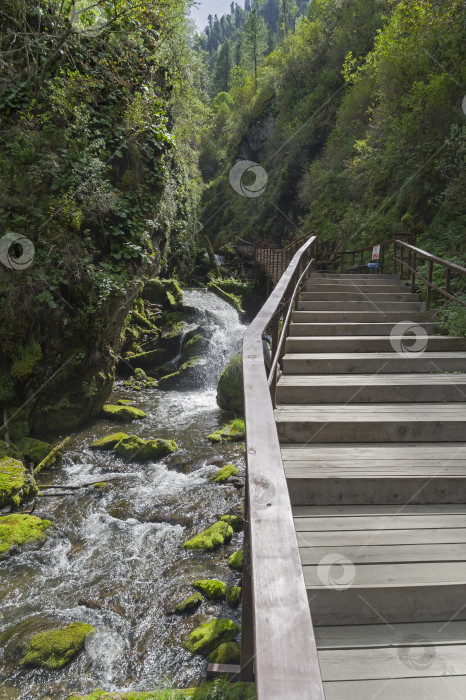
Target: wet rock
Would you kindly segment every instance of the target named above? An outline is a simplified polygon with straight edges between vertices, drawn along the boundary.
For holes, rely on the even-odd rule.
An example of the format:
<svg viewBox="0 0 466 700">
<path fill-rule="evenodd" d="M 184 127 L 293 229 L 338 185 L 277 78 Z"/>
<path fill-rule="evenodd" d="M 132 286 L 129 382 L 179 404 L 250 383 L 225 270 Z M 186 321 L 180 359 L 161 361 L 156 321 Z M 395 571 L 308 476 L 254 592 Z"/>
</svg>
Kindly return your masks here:
<svg viewBox="0 0 466 700">
<path fill-rule="evenodd" d="M 234 465 L 230 464 L 222 468 L 217 472 L 209 476 L 209 479 L 215 483 L 219 484 L 223 484 L 227 482 L 232 476 L 237 476 L 238 472 L 237 468 Z"/>
<path fill-rule="evenodd" d="M 184 543 L 184 548 L 189 551 L 196 550 L 200 550 L 211 551 L 230 541 L 233 534 L 233 530 L 231 526 L 223 522 L 216 522 L 216 523 Z"/>
<path fill-rule="evenodd" d="M 244 420 L 240 419 L 234 419 L 233 421 L 206 437 L 211 443 L 233 442 L 239 442 L 245 439 L 245 427 Z"/>
<path fill-rule="evenodd" d="M 188 638 L 184 643 L 185 648 L 192 653 L 209 654 L 221 644 L 232 641 L 241 631 L 241 627 L 229 619 L 215 619 L 201 625 L 192 631 Z"/>
<path fill-rule="evenodd" d="M 181 386 L 182 388 L 189 389 L 198 387 L 204 382 L 206 374 L 204 359 L 200 356 L 196 356 L 183 363 L 177 371 L 160 379 L 158 386 L 159 390 L 170 390 L 175 387 Z"/>
<path fill-rule="evenodd" d="M 0 560 L 8 557 L 18 552 L 23 548 L 30 545 L 39 546 L 45 542 L 47 538 L 47 530 L 52 526 L 52 522 L 48 520 L 43 520 L 35 516 L 17 514 L 13 514 L 4 517 L 0 517 Z"/>
<path fill-rule="evenodd" d="M 33 477 L 20 461 L 9 457 L 3 457 L 0 461 L 0 507 L 8 506 L 12 507 L 17 507 L 25 500 L 35 495 L 38 490 Z"/>
<path fill-rule="evenodd" d="M 57 628 L 60 623 L 55 619 L 40 615 L 35 615 L 20 622 L 9 628 L 0 634 L 0 644 L 4 657 L 9 661 L 17 661 L 24 656 L 28 648 L 30 641 L 35 634 Z"/>
<path fill-rule="evenodd" d="M 153 440 L 145 440 L 133 435 L 124 438 L 117 443 L 114 448 L 117 454 L 129 460 L 137 459 L 139 461 L 156 460 L 161 459 L 178 449 L 177 445 L 174 441 L 170 440 L 157 439 Z"/>
<path fill-rule="evenodd" d="M 241 532 L 244 527 L 244 519 L 235 515 L 225 514 L 227 515 L 223 515 L 218 519 L 221 521 L 227 522 L 233 529 L 235 533 Z"/>
<path fill-rule="evenodd" d="M 225 599 L 227 588 L 226 584 L 221 581 L 214 579 L 204 579 L 193 582 L 193 587 L 205 595 L 208 600 L 217 602 Z"/>
<path fill-rule="evenodd" d="M 210 663 L 219 664 L 236 665 L 240 663 L 241 647 L 237 642 L 227 642 L 222 644 L 208 655 L 207 660 Z"/>
<path fill-rule="evenodd" d="M 31 438 L 24 438 L 18 445 L 26 461 L 31 462 L 37 465 L 47 458 L 53 449 L 53 445 L 47 442 Z M 62 457 L 61 453 L 57 453 L 56 459 L 60 459 Z"/>
<path fill-rule="evenodd" d="M 88 635 L 96 631 L 94 627 L 88 624 L 78 622 L 74 622 L 67 626 L 57 629 L 38 633 L 32 637 L 28 646 L 27 652 L 21 660 L 20 665 L 39 667 L 51 669 L 60 669 L 79 653 L 84 645 L 85 640 Z"/>
<path fill-rule="evenodd" d="M 241 600 L 242 589 L 238 586 L 229 586 L 227 590 L 227 601 L 229 606 L 233 608 L 237 608 Z"/>
<path fill-rule="evenodd" d="M 103 604 L 99 601 L 95 600 L 85 599 L 82 598 L 78 600 L 78 605 L 91 609 L 100 610 L 103 608 Z"/>
<path fill-rule="evenodd" d="M 117 444 L 122 440 L 129 437 L 127 434 L 121 432 L 119 433 L 115 433 L 101 439 L 91 444 L 92 449 L 106 450 L 110 450 L 114 448 L 116 444 Z"/>
<path fill-rule="evenodd" d="M 146 418 L 148 416 L 145 412 L 131 406 L 120 406 L 108 404 L 103 407 L 103 417 L 110 420 L 127 422 L 131 422 L 135 420 Z"/>
<path fill-rule="evenodd" d="M 193 612 L 202 604 L 203 600 L 201 593 L 195 593 L 181 602 L 176 605 L 173 609 L 173 613 L 180 615 L 185 614 L 189 614 Z"/>
<path fill-rule="evenodd" d="M 181 360 L 183 363 L 190 359 L 201 355 L 208 348 L 209 342 L 202 334 L 197 334 L 192 337 L 184 344 L 181 355 Z"/>
<path fill-rule="evenodd" d="M 232 358 L 221 375 L 217 387 L 217 404 L 224 410 L 239 414 L 244 413 L 243 375 L 242 366 L 242 358 L 240 354 L 236 354 Z"/>
<path fill-rule="evenodd" d="M 134 375 L 124 383 L 124 386 L 132 389 L 138 391 L 148 388 L 156 388 L 158 383 L 156 379 L 152 377 L 147 375 L 142 368 L 136 368 L 134 371 Z M 117 402 L 118 405 L 128 405 L 130 401 L 125 402 L 125 404 L 121 404 L 121 400 Z"/>
<path fill-rule="evenodd" d="M 243 564 L 243 550 L 238 550 L 231 555 L 228 560 L 228 566 L 235 570 L 242 570 Z"/>
<path fill-rule="evenodd" d="M 241 303 L 241 298 L 222 289 L 213 282 L 208 282 L 208 289 L 228 303 L 232 305 L 238 312 L 240 314 L 244 314 Z"/>
<path fill-rule="evenodd" d="M 126 406 L 131 405 L 131 400 L 125 399 L 119 399 L 116 403 L 116 405 L 121 406 Z"/>
</svg>

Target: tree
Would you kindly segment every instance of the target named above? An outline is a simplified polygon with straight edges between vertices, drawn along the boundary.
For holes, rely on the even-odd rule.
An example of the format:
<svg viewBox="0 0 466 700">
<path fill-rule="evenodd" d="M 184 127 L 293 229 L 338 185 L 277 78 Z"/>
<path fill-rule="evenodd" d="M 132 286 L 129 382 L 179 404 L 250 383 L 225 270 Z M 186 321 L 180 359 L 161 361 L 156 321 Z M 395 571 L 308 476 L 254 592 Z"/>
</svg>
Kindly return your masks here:
<svg viewBox="0 0 466 700">
<path fill-rule="evenodd" d="M 255 89 L 257 92 L 258 80 L 258 67 L 267 49 L 268 43 L 268 31 L 267 26 L 262 17 L 258 15 L 257 10 L 254 8 L 251 12 L 245 25 L 243 31 L 243 52 L 245 57 L 249 64 L 253 66 L 255 79 Z"/>
<path fill-rule="evenodd" d="M 222 45 L 218 53 L 213 81 L 214 85 L 215 93 L 223 92 L 227 92 L 229 88 L 229 76 L 234 64 L 233 50 L 231 42 L 227 39 Z"/>
</svg>

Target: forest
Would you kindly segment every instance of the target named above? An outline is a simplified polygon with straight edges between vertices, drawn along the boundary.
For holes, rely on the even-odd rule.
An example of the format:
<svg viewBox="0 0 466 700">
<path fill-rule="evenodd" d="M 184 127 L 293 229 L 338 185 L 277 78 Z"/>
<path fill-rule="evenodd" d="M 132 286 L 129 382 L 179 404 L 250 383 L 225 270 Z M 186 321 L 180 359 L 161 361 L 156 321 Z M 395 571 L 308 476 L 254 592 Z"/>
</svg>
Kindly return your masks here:
<svg viewBox="0 0 466 700">
<path fill-rule="evenodd" d="M 461 266 L 466 260 L 466 14 L 463 0 L 245 0 L 220 16 L 210 14 L 206 28 L 198 30 L 190 16 L 192 0 L 1 0 L 0 19 L 0 515 L 9 517 L 38 493 L 35 475 L 69 484 L 56 466 L 88 465 L 102 451 L 87 477 L 102 486 L 101 501 L 84 496 L 79 508 L 93 518 L 98 505 L 120 522 L 162 523 L 199 532 L 202 497 L 195 491 L 196 511 L 168 516 L 168 505 L 141 515 L 139 505 L 154 498 L 144 485 L 137 509 L 123 491 L 106 492 L 114 451 L 125 464 L 144 448 L 171 461 L 182 479 L 205 452 L 222 473 L 219 482 L 207 475 L 210 516 L 243 508 L 244 456 L 239 446 L 244 440 L 239 344 L 242 330 L 266 300 L 266 281 L 241 254 L 240 246 L 260 239 L 281 249 L 313 231 L 333 249 L 351 250 L 410 233 L 419 247 Z M 73 652 L 69 679 L 45 663 L 51 699 L 132 697 L 105 693 L 142 691 L 138 698 L 254 699 L 250 685 L 205 684 L 205 668 L 193 662 L 181 641 L 186 628 L 173 632 L 168 623 L 181 587 L 149 610 L 155 618 L 172 605 L 156 632 L 137 628 L 137 602 L 118 600 L 133 625 L 131 635 L 121 622 L 115 646 L 130 659 L 109 681 L 96 661 L 86 681 L 84 661 Z M 9 587 L 0 597 L 0 682 L 6 682 L 9 700 L 46 698 L 26 659 L 33 651 L 29 634 L 22 662 L 15 655 L 26 628 L 13 633 L 14 595 Z M 107 635 L 112 624 L 103 612 L 117 609 L 117 593 L 58 594 L 61 622 L 96 625 L 97 611 Z M 178 385 L 191 392 L 211 391 L 192 435 L 172 427 L 185 408 L 175 395 Z M 0 516 L 0 565 L 32 538 L 44 543 L 45 534 L 12 533 Z M 23 603 L 18 619 L 41 634 L 54 628 L 46 605 Z M 452 303 L 447 317 L 440 317 L 444 331 L 466 337 L 466 309 Z M 86 536 L 76 510 L 69 515 L 71 536 L 60 520 L 59 547 L 67 533 L 78 558 Z M 149 416 L 153 423 L 138 436 L 108 432 L 125 410 L 128 422 Z M 137 659 L 157 656 L 156 635 L 164 640 L 164 662 L 139 669 Z M 189 606 L 214 606 L 215 595 L 197 586 Z M 236 659 L 234 623 L 234 635 L 226 624 L 216 640 Z M 37 508 L 42 524 L 59 517 L 45 496 Z M 241 551 L 241 524 L 230 524 L 224 539 Z M 236 164 L 244 162 L 258 169 L 240 176 L 239 184 L 231 178 Z M 453 280 L 453 294 L 466 303 L 465 277 Z M 100 607 L 84 602 L 76 619 L 77 599 L 109 598 Z M 4 484 L 3 467 L 21 481 L 15 490 Z M 240 589 L 239 564 L 228 588 Z M 18 563 L 14 585 L 27 587 Z M 175 568 L 174 560 L 160 565 L 168 577 Z M 199 686 L 191 695 L 169 689 Z M 229 484 L 223 501 L 218 495 L 220 482 Z M 221 320 L 211 300 L 221 300 Z M 233 575 L 226 562 L 212 564 Z M 151 412 L 151 401 L 156 401 L 161 418 Z M 39 556 L 52 556 L 46 543 Z M 28 562 L 33 578 L 40 570 Z M 75 648 L 83 649 L 85 634 Z"/>
</svg>

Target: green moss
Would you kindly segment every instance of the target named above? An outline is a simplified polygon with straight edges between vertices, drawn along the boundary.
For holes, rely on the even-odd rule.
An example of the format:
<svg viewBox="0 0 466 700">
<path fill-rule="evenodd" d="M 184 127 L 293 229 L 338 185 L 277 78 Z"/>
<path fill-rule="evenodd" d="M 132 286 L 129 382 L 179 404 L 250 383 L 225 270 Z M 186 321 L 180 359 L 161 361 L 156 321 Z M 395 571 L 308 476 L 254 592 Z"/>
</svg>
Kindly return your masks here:
<svg viewBox="0 0 466 700">
<path fill-rule="evenodd" d="M 126 406 L 131 405 L 131 400 L 123 399 L 119 399 L 116 404 L 118 406 Z"/>
<path fill-rule="evenodd" d="M 49 521 L 33 516 L 17 514 L 13 514 L 0 518 L 0 559 L 5 557 L 12 553 L 12 550 L 33 543 L 42 543 L 47 539 L 46 530 L 53 524 Z"/>
<path fill-rule="evenodd" d="M 22 453 L 27 460 L 32 462 L 36 465 L 43 461 L 50 453 L 53 449 L 53 445 L 47 442 L 31 438 L 24 438 L 19 444 Z"/>
<path fill-rule="evenodd" d="M 192 688 L 175 690 L 164 690 L 148 692 L 111 693 L 99 690 L 87 696 L 79 696 L 73 695 L 68 700 L 214 700 L 255 700 L 256 696 L 255 691 L 255 685 L 252 683 L 230 683 L 221 678 L 210 682 L 205 683 L 196 688 Z"/>
<path fill-rule="evenodd" d="M 193 381 L 197 379 L 196 367 L 203 362 L 202 357 L 196 356 L 183 363 L 176 372 L 161 378 L 158 384 L 158 388 L 162 390 L 169 390 L 174 387 L 182 380 L 186 383 L 193 383 Z"/>
<path fill-rule="evenodd" d="M 209 476 L 209 479 L 213 481 L 214 483 L 223 484 L 227 482 L 231 476 L 235 476 L 239 473 L 237 469 L 234 465 L 230 464 L 222 468 L 216 473 Z"/>
<path fill-rule="evenodd" d="M 167 280 L 151 279 L 145 285 L 141 294 L 142 298 L 159 305 L 166 309 L 176 309 L 183 305 L 183 294 L 176 280 L 171 279 Z"/>
<path fill-rule="evenodd" d="M 229 586 L 227 590 L 227 600 L 229 607 L 236 608 L 239 604 L 241 600 L 242 589 L 238 586 Z"/>
<path fill-rule="evenodd" d="M 131 422 L 135 420 L 146 418 L 147 414 L 139 409 L 129 406 L 120 406 L 108 404 L 103 407 L 103 416 L 108 419 L 118 421 Z"/>
<path fill-rule="evenodd" d="M 156 387 L 158 383 L 156 379 L 147 375 L 142 368 L 136 368 L 134 371 L 134 375 L 130 379 L 126 381 L 124 385 L 135 390 L 143 390 L 141 389 Z M 119 400 L 116 405 L 127 405 L 132 402 L 124 400 Z"/>
<path fill-rule="evenodd" d="M 232 641 L 240 632 L 241 628 L 231 620 L 225 619 L 216 619 L 201 625 L 192 631 L 188 638 L 184 643 L 185 648 L 192 653 L 197 653 L 208 654 L 221 644 Z"/>
<path fill-rule="evenodd" d="M 61 668 L 80 652 L 83 646 L 86 638 L 89 634 L 95 632 L 95 628 L 88 624 L 75 622 L 64 628 L 39 633 L 33 636 L 31 640 L 27 651 L 24 657 L 20 660 L 20 665 L 24 665 L 52 669 L 57 669 Z"/>
<path fill-rule="evenodd" d="M 193 582 L 193 587 L 195 588 L 204 594 L 208 600 L 215 601 L 220 601 L 225 599 L 227 587 L 226 584 L 218 580 L 212 579 L 205 579 Z"/>
<path fill-rule="evenodd" d="M 8 444 L 4 441 L 0 439 L 0 458 L 6 457 L 10 457 L 21 460 L 22 456 L 21 452 L 17 446 L 11 442 Z"/>
<path fill-rule="evenodd" d="M 141 461 L 162 459 L 179 448 L 174 441 L 170 440 L 157 439 L 153 440 L 145 440 L 133 435 L 121 439 L 115 446 L 116 453 L 128 459 L 137 459 Z"/>
<path fill-rule="evenodd" d="M 20 461 L 7 457 L 3 457 L 0 461 L 0 506 L 6 506 L 17 507 L 26 499 L 31 497 L 37 493 L 37 488 L 33 477 Z"/>
<path fill-rule="evenodd" d="M 241 648 L 237 642 L 225 642 L 215 649 L 208 655 L 207 660 L 210 663 L 232 665 L 236 665 L 240 664 Z"/>
<path fill-rule="evenodd" d="M 211 551 L 216 549 L 225 543 L 228 543 L 233 535 L 233 529 L 227 523 L 221 522 L 216 522 L 216 523 L 189 540 L 185 542 L 183 546 L 187 550 L 200 550 Z"/>
<path fill-rule="evenodd" d="M 207 437 L 208 440 L 213 443 L 226 442 L 238 442 L 245 439 L 245 424 L 243 419 L 235 419 L 220 429 L 216 431 Z"/>
<path fill-rule="evenodd" d="M 22 349 L 19 357 L 13 364 L 10 369 L 10 374 L 12 377 L 20 382 L 24 382 L 32 373 L 35 367 L 42 358 L 42 352 L 39 344 L 35 342 L 32 342 Z"/>
<path fill-rule="evenodd" d="M 231 555 L 228 560 L 228 566 L 233 569 L 238 570 L 242 570 L 243 566 L 243 550 L 238 550 Z"/>
<path fill-rule="evenodd" d="M 97 490 L 104 490 L 108 488 L 109 484 L 106 482 L 98 482 L 93 485 L 93 488 Z"/>
<path fill-rule="evenodd" d="M 238 297 L 225 291 L 212 282 L 209 282 L 207 286 L 208 286 L 209 290 L 221 298 L 225 301 L 230 304 L 237 310 L 239 314 L 244 314 L 244 310 L 242 308 L 241 301 L 240 297 Z"/>
<path fill-rule="evenodd" d="M 242 356 L 239 354 L 233 356 L 225 369 L 221 375 L 217 387 L 217 401 L 219 406 L 223 409 L 235 413 L 242 414 L 244 410 L 243 377 L 242 364 Z"/>
<path fill-rule="evenodd" d="M 196 334 L 190 339 L 186 343 L 183 348 L 181 358 L 183 362 L 193 358 L 200 355 L 207 343 L 206 339 L 200 334 Z"/>
<path fill-rule="evenodd" d="M 175 606 L 173 610 L 174 614 L 189 614 L 193 612 L 202 604 L 203 600 L 201 593 L 195 593 L 190 596 Z"/>
<path fill-rule="evenodd" d="M 121 432 L 119 433 L 115 433 L 98 440 L 91 444 L 92 449 L 106 450 L 110 450 L 114 448 L 117 443 L 124 439 L 130 437 L 126 434 Z"/>
<path fill-rule="evenodd" d="M 8 431 L 10 439 L 14 443 L 18 442 L 29 435 L 30 430 L 29 427 L 29 420 L 28 413 L 23 410 L 19 410 L 14 407 L 8 410 L 8 414 L 9 418 L 8 423 Z M 0 432 L 1 435 L 5 435 L 6 430 L 4 427 Z"/>
<path fill-rule="evenodd" d="M 244 527 L 244 521 L 242 518 L 235 515 L 226 514 L 221 516 L 220 520 L 228 523 L 233 529 L 235 533 L 241 532 Z"/>
</svg>

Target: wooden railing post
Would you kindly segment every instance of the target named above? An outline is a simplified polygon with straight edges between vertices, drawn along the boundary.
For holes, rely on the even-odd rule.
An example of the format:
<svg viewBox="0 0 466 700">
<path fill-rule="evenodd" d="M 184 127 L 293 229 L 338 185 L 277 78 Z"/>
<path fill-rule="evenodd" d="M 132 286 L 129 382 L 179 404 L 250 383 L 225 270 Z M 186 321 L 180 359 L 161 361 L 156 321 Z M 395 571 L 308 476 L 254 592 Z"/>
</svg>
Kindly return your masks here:
<svg viewBox="0 0 466 700">
<path fill-rule="evenodd" d="M 250 549 L 251 545 L 250 536 L 250 510 L 249 505 L 250 501 L 250 497 L 248 485 L 248 479 L 245 491 L 245 517 L 243 551 L 242 588 L 242 623 L 241 644 L 240 667 L 240 680 L 243 682 L 253 682 L 254 678 L 254 616 L 252 590 L 252 583 L 251 560 Z"/>
<path fill-rule="evenodd" d="M 431 303 L 431 299 L 432 287 L 431 288 L 433 277 L 433 265 L 434 265 L 433 261 L 430 261 L 429 266 L 428 283 L 427 294 L 426 307 L 428 311 L 430 308 Z"/>
</svg>

